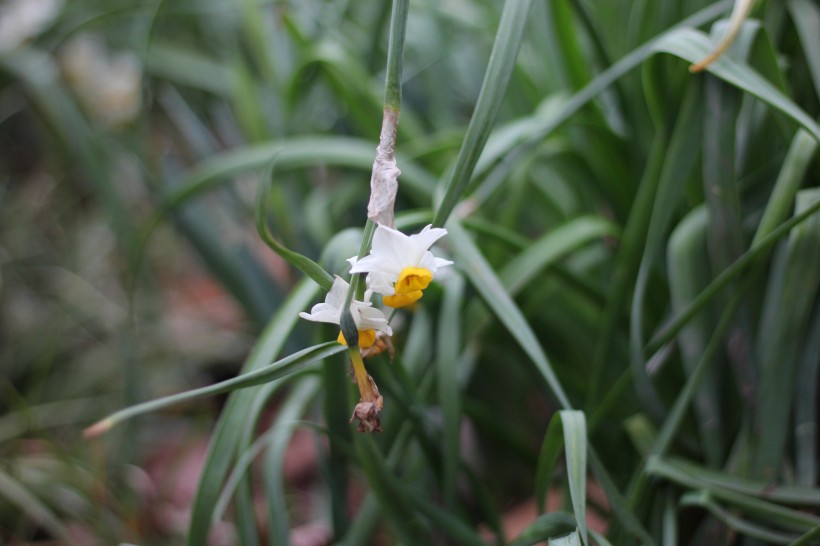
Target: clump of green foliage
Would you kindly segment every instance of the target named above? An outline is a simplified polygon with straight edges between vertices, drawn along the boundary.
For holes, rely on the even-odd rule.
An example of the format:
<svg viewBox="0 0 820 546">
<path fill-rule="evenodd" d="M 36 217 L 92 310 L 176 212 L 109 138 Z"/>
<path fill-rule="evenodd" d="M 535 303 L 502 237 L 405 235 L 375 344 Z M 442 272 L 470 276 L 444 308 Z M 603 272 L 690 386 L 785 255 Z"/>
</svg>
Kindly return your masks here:
<svg viewBox="0 0 820 546">
<path fill-rule="evenodd" d="M 0 349 L 9 394 L 0 423 L 0 521 L 8 537 L 204 545 L 215 528 L 230 528 L 237 544 L 288 544 L 297 509 L 281 470 L 293 433 L 304 428 L 317 439 L 321 478 L 311 484 L 334 544 L 735 544 L 810 544 L 820 539 L 817 424 L 820 359 L 820 162 L 820 7 L 809 0 L 756 3 L 728 51 L 700 74 L 689 72 L 725 33 L 731 1 L 610 2 L 605 0 L 388 2 L 304 1 L 86 2 L 53 3 L 53 17 L 0 53 L 0 181 L 0 300 L 5 331 Z M 400 175 L 395 224 L 406 232 L 431 223 L 450 232 L 438 246 L 455 264 L 413 309 L 396 312 L 391 350 L 365 361 L 384 401 L 380 434 L 358 433 L 349 420 L 359 394 L 348 376 L 349 352 L 334 341 L 339 331 L 298 320 L 298 314 L 322 299 L 334 275 L 347 276 L 349 256 L 365 254 L 374 226 L 366 218 L 370 174 L 384 109 L 401 112 L 395 152 Z M 154 324 L 166 311 L 157 293 L 169 271 L 183 270 L 192 255 L 243 311 L 252 343 L 238 334 L 206 354 L 174 347 Z M 179 429 L 212 430 L 188 525 L 175 535 L 140 520 L 142 507 L 126 470 Z M 78 84 L 75 59 L 92 42 L 109 48 L 100 65 L 120 86 Z M 512 536 L 503 524 L 505 508 L 530 498 L 539 516 Z M 123 407 L 91 430 L 96 434 L 126 420 L 100 439 L 81 440 L 81 428 Z M 207 365 L 244 360 L 224 382 Z M 192 401 L 224 393 L 214 425 L 213 407 Z M 565 492 L 559 506 L 546 506 L 549 492 Z M 587 513 L 594 513 L 607 527 L 587 527 Z"/>
</svg>

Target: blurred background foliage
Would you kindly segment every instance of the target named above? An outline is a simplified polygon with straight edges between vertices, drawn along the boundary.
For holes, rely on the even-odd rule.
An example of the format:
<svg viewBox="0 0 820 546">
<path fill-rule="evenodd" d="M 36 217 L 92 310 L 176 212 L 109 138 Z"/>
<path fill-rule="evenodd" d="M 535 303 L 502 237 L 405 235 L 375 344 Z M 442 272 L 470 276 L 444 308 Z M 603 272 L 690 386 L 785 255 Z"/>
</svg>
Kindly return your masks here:
<svg viewBox="0 0 820 546">
<path fill-rule="evenodd" d="M 448 214 L 447 188 L 459 199 L 439 252 L 457 261 L 454 269 L 415 309 L 394 318 L 395 359 L 380 355 L 367 362 L 386 402 L 381 436 L 358 435 L 348 421 L 357 394 L 338 355 L 260 386 L 191 402 L 128 422 L 99 439 L 82 440 L 82 428 L 120 407 L 218 382 L 337 336 L 335 331 L 297 322 L 297 314 L 324 296 L 261 242 L 253 225 L 258 185 L 273 177 L 263 208 L 278 241 L 340 275 L 358 248 L 381 119 L 391 3 L 336 0 L 71 0 L 2 0 L 0 18 L 0 542 L 11 544 L 535 544 L 551 538 L 569 544 L 810 544 L 818 538 L 817 388 L 820 365 L 820 232 L 817 145 L 820 133 L 820 7 L 810 0 L 759 1 L 728 56 L 703 75 L 687 71 L 723 32 L 731 1 L 413 0 L 407 21 L 398 161 L 402 173 L 396 224 L 410 231 Z M 489 58 L 494 43 L 508 55 Z"/>
</svg>

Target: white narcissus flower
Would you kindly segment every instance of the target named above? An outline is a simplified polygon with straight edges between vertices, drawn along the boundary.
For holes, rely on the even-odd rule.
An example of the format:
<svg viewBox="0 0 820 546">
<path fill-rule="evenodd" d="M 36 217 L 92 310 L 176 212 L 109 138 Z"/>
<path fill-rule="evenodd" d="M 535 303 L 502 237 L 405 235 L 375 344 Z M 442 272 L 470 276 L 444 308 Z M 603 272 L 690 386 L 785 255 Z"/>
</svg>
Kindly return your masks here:
<svg viewBox="0 0 820 546">
<path fill-rule="evenodd" d="M 393 335 L 387 319 L 381 310 L 373 307 L 369 301 L 370 291 L 365 293 L 365 301 L 352 300 L 350 310 L 355 324 L 359 333 L 359 346 L 366 349 L 372 346 L 376 338 L 376 330 L 384 332 L 388 335 Z M 347 282 L 337 276 L 334 280 L 333 284 L 325 299 L 324 303 L 320 303 L 313 306 L 310 313 L 300 312 L 300 317 L 315 322 L 322 322 L 339 325 L 344 304 L 349 286 Z M 347 346 L 345 338 L 340 331 L 337 341 Z"/>
<path fill-rule="evenodd" d="M 428 249 L 438 240 L 448 233 L 445 229 L 426 226 L 420 233 L 408 236 L 396 230 L 379 224 L 375 231 L 370 254 L 362 259 L 353 258 L 349 260 L 352 265 L 351 273 L 367 273 L 368 288 L 382 295 L 384 304 L 394 308 L 404 307 L 420 299 L 439 268 L 454 263 L 434 256 Z"/>
</svg>

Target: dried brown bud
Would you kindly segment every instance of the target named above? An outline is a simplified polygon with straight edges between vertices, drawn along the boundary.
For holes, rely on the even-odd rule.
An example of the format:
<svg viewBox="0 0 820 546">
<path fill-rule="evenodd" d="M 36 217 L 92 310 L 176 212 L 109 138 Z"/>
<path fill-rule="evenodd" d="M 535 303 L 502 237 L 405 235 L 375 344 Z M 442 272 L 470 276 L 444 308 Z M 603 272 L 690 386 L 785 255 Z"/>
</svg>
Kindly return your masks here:
<svg viewBox="0 0 820 546">
<path fill-rule="evenodd" d="M 392 343 L 392 337 L 386 333 L 381 331 L 376 331 L 376 339 L 372 346 L 365 349 L 361 349 L 361 354 L 363 358 L 367 358 L 375 356 L 387 351 L 391 362 L 393 361 L 395 354 L 395 349 Z"/>
<path fill-rule="evenodd" d="M 366 399 L 362 398 L 356 406 L 350 420 L 351 424 L 355 419 L 359 419 L 358 432 L 381 432 L 382 430 L 378 414 L 379 414 L 383 407 L 383 398 L 379 393 L 377 386 L 371 376 L 367 375 L 370 388 L 366 395 Z"/>
</svg>

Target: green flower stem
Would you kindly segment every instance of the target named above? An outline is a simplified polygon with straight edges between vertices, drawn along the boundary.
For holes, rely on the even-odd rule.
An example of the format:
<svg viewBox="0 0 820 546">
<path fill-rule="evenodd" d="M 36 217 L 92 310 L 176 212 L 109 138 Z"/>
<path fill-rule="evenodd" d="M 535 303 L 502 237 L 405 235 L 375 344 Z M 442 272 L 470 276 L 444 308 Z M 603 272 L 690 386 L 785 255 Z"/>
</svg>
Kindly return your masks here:
<svg viewBox="0 0 820 546">
<path fill-rule="evenodd" d="M 395 149 L 395 140 L 400 109 L 401 97 L 401 83 L 403 64 L 403 55 L 409 4 L 409 0 L 394 0 L 390 26 L 390 36 L 388 50 L 384 103 L 384 112 L 382 128 L 382 137 L 379 148 L 387 147 L 391 150 Z M 346 299 L 342 309 L 341 325 L 343 334 L 351 349 L 358 347 L 358 334 L 349 309 L 354 296 L 359 299 L 363 298 L 364 286 L 361 273 L 352 277 Z M 362 258 L 369 252 L 376 226 L 374 220 L 368 219 L 365 225 L 362 241 L 359 251 L 358 258 Z M 389 127 L 384 126 L 387 120 L 392 120 Z M 384 139 L 386 134 L 391 135 L 389 139 Z"/>
<path fill-rule="evenodd" d="M 409 4 L 409 0 L 394 0 L 390 26 L 390 35 L 388 49 L 384 103 L 385 110 L 389 109 L 397 113 L 400 112 L 401 96 L 401 81 L 403 66 L 403 55 Z"/>
</svg>

